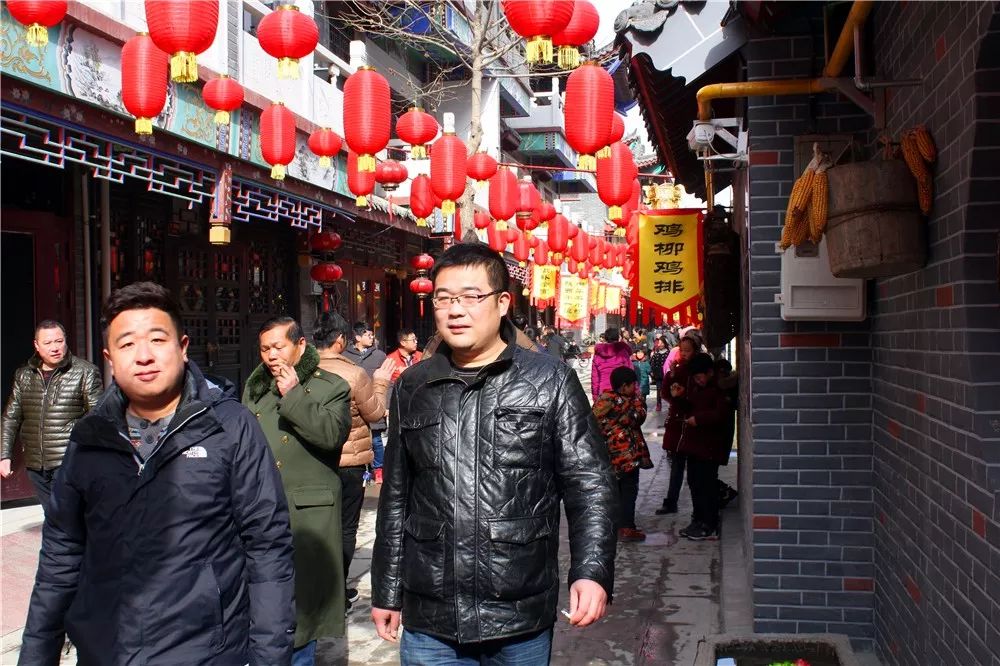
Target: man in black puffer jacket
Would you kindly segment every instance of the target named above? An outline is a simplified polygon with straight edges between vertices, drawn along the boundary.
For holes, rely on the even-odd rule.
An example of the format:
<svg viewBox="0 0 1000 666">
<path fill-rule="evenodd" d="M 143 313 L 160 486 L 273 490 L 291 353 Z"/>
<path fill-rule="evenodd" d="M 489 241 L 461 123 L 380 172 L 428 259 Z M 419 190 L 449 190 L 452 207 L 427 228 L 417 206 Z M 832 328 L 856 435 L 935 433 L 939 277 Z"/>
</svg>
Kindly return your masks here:
<svg viewBox="0 0 1000 666">
<path fill-rule="evenodd" d="M 401 664 L 441 664 L 443 654 L 461 654 L 488 663 L 548 663 L 560 586 L 558 564 L 560 501 L 565 503 L 572 561 L 568 574 L 571 624 L 584 627 L 602 617 L 612 591 L 617 501 L 608 453 L 577 375 L 553 356 L 525 350 L 514 343 L 517 332 L 505 316 L 510 305 L 509 274 L 502 258 L 482 244 L 457 244 L 444 253 L 432 271 L 434 315 L 442 343 L 437 353 L 408 370 L 398 379 L 389 412 L 389 438 L 372 565 L 373 619 L 380 637 L 396 641 L 402 613 Z"/>
<path fill-rule="evenodd" d="M 26 666 L 57 666 L 65 632 L 77 647 L 79 663 L 91 666 L 142 664 L 149 666 L 269 666 L 290 664 L 295 627 L 294 578 L 288 508 L 276 464 L 255 416 L 239 403 L 233 387 L 209 382 L 186 356 L 188 337 L 182 334 L 179 307 L 162 286 L 139 282 L 114 292 L 105 306 L 106 350 L 115 381 L 96 408 L 75 425 L 60 474 L 56 477 L 44 528 L 38 569 L 18 662 Z"/>
</svg>

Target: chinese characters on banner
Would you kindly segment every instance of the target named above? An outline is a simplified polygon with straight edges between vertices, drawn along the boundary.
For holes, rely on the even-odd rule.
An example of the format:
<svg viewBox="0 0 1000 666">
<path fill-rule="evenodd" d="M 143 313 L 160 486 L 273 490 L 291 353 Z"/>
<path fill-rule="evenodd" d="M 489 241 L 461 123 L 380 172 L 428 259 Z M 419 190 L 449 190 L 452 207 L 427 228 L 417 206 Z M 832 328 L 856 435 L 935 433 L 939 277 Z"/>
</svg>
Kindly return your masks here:
<svg viewBox="0 0 1000 666">
<path fill-rule="evenodd" d="M 562 326 L 574 328 L 581 326 L 588 314 L 588 287 L 587 280 L 574 276 L 569 275 L 562 277 L 560 285 L 558 315 Z"/>
<path fill-rule="evenodd" d="M 535 307 L 539 309 L 543 309 L 555 304 L 559 271 L 558 267 L 552 266 L 542 266 L 534 265 L 532 273 L 532 283 L 531 298 Z"/>
<path fill-rule="evenodd" d="M 596 315 L 600 314 L 600 308 L 603 303 L 599 303 L 598 298 L 599 293 L 598 286 L 598 282 L 593 279 L 588 280 L 589 300 L 589 313 L 592 315 Z"/>
<path fill-rule="evenodd" d="M 609 286 L 606 288 L 605 299 L 605 309 L 607 314 L 620 314 L 622 310 L 621 305 L 621 290 L 619 287 Z"/>
<path fill-rule="evenodd" d="M 669 321 L 685 325 L 697 324 L 700 319 L 698 308 L 703 277 L 703 250 L 702 211 L 695 209 L 646 210 L 639 217 L 638 249 L 639 265 L 632 291 L 643 308 L 652 308 L 658 316 L 666 314 Z"/>
</svg>

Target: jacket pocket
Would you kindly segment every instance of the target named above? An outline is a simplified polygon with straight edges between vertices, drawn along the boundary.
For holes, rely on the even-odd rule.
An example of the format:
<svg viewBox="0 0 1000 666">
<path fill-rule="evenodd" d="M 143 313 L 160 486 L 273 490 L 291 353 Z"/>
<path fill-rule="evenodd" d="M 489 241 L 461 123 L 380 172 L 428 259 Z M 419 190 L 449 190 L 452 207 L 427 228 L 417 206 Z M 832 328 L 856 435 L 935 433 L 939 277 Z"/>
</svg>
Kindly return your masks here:
<svg viewBox="0 0 1000 666">
<path fill-rule="evenodd" d="M 444 581 L 445 547 L 444 539 L 445 523 L 441 521 L 411 514 L 404 520 L 404 536 L 403 578 L 404 586 L 410 593 L 437 599 L 444 599 Z"/>
<path fill-rule="evenodd" d="M 302 509 L 311 507 L 328 506 L 332 506 L 336 504 L 336 495 L 331 487 L 323 485 L 314 485 L 310 486 L 303 486 L 292 489 L 291 493 L 293 503 L 297 509 Z"/>
<path fill-rule="evenodd" d="M 419 413 L 400 420 L 401 438 L 410 460 L 412 466 L 416 470 L 440 468 L 441 462 L 441 454 L 440 431 L 441 418 L 439 413 Z"/>
<path fill-rule="evenodd" d="M 545 409 L 528 407 L 498 407 L 495 412 L 493 447 L 493 467 L 502 467 L 539 469 L 542 465 L 542 455 L 544 436 L 544 425 Z"/>
<path fill-rule="evenodd" d="M 507 520 L 489 520 L 490 542 L 490 576 L 494 599 L 510 601 L 520 600 L 540 593 L 551 587 L 554 577 L 554 563 L 548 555 L 551 525 L 545 516 Z"/>
</svg>

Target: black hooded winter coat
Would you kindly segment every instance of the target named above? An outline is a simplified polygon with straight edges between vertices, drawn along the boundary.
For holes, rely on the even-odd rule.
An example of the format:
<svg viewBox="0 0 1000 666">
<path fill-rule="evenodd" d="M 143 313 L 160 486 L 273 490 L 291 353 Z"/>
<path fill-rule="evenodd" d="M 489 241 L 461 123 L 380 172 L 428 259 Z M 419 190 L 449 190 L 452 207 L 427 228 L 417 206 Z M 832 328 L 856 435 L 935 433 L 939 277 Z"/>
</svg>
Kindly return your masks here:
<svg viewBox="0 0 1000 666">
<path fill-rule="evenodd" d="M 252 414 L 239 403 L 232 386 L 214 385 L 189 361 L 181 402 L 156 450 L 141 467 L 133 453 L 125 418 L 126 399 L 114 384 L 96 408 L 75 425 L 62 467 L 56 479 L 44 528 L 40 560 L 18 663 L 40 666 L 58 665 L 65 631 L 78 650 L 79 664 L 86 666 L 245 666 L 289 665 L 295 626 L 292 544 L 285 495 L 268 443 Z"/>
</svg>

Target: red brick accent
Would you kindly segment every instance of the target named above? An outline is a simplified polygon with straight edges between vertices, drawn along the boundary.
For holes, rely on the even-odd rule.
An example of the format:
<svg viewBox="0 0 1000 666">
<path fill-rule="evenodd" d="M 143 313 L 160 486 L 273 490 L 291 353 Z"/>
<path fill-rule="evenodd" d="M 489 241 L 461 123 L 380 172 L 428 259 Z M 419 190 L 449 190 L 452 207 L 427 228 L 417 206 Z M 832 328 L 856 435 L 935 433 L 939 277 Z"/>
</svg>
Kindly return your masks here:
<svg viewBox="0 0 1000 666">
<path fill-rule="evenodd" d="M 949 307 L 954 305 L 954 294 L 952 285 L 941 287 L 937 287 L 935 294 L 935 303 L 937 307 Z"/>
<path fill-rule="evenodd" d="M 935 46 L 935 53 L 936 61 L 939 62 L 943 58 L 947 51 L 945 38 L 942 36 L 937 39 Z"/>
<path fill-rule="evenodd" d="M 780 335 L 780 347 L 839 347 L 841 344 L 841 335 L 833 333 L 788 333 Z"/>
<path fill-rule="evenodd" d="M 889 420 L 887 425 L 887 429 L 890 434 L 897 439 L 901 437 L 902 431 L 902 426 L 898 422 L 893 420 Z"/>
<path fill-rule="evenodd" d="M 977 509 L 972 509 L 972 527 L 974 532 L 984 539 L 986 538 L 986 526 L 985 515 Z"/>
<path fill-rule="evenodd" d="M 910 597 L 913 599 L 914 603 L 919 604 L 922 596 L 921 591 L 914 579 L 911 576 L 907 575 L 904 580 L 905 587 Z"/>
<path fill-rule="evenodd" d="M 765 165 L 779 165 L 779 152 L 775 150 L 768 151 L 762 150 L 756 150 L 751 152 L 750 157 L 750 162 L 752 166 Z"/>
<path fill-rule="evenodd" d="M 872 591 L 874 588 L 874 582 L 872 578 L 843 578 L 843 591 Z"/>
<path fill-rule="evenodd" d="M 926 395 L 922 393 L 917 393 L 915 401 L 915 409 L 921 413 L 926 413 Z"/>
<path fill-rule="evenodd" d="M 779 529 L 780 525 L 780 516 L 764 515 L 755 515 L 753 518 L 753 529 Z"/>
<path fill-rule="evenodd" d="M 878 519 L 881 524 L 884 525 L 887 523 L 887 515 L 884 511 L 880 511 L 879 514 Z"/>
</svg>

